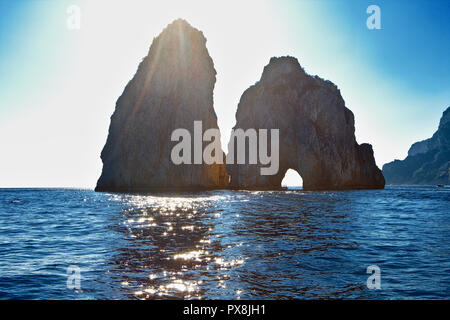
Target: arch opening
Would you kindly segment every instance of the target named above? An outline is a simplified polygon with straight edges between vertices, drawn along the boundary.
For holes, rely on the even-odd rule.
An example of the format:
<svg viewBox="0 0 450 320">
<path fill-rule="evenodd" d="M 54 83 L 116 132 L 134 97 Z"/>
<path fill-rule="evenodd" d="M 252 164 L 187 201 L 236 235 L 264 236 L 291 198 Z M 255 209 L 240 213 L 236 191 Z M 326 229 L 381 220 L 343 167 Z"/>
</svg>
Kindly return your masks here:
<svg viewBox="0 0 450 320">
<path fill-rule="evenodd" d="M 292 169 L 288 169 L 285 174 L 281 184 L 282 187 L 292 188 L 296 188 L 303 187 L 303 180 L 299 173 L 296 170 Z"/>
</svg>

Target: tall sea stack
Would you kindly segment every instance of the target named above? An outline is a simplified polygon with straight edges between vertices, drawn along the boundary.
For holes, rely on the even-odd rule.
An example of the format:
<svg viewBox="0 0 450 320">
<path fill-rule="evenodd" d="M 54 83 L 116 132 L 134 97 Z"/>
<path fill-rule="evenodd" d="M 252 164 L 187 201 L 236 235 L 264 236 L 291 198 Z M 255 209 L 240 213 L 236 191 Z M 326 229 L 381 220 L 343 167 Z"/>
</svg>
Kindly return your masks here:
<svg viewBox="0 0 450 320">
<path fill-rule="evenodd" d="M 189 25 L 186 21 L 179 19 L 167 26 L 153 42 L 147 55 L 140 64 L 137 71 L 116 103 L 116 107 L 111 119 L 107 141 L 101 154 L 103 169 L 95 191 L 135 191 L 221 188 L 228 184 L 228 177 L 224 164 L 187 164 L 175 165 L 171 160 L 171 149 L 177 142 L 171 142 L 171 134 L 175 129 L 186 128 L 194 138 L 194 121 L 202 121 L 203 130 L 217 127 L 217 119 L 213 106 L 213 91 L 216 79 L 216 72 L 211 58 L 206 47 L 206 40 L 203 33 Z"/>
<path fill-rule="evenodd" d="M 383 188 L 385 183 L 383 175 L 375 163 L 372 147 L 368 144 L 358 145 L 355 138 L 354 117 L 352 112 L 346 108 L 338 88 L 331 82 L 306 74 L 296 59 L 292 57 L 271 58 L 269 65 L 265 67 L 260 81 L 246 90 L 241 97 L 236 115 L 237 122 L 234 129 L 279 129 L 279 172 L 275 175 L 260 175 L 261 164 L 227 164 L 227 170 L 231 177 L 230 187 L 248 189 L 270 189 L 279 188 L 286 171 L 291 168 L 297 171 L 303 179 L 303 190 L 357 189 L 374 189 Z"/>
</svg>

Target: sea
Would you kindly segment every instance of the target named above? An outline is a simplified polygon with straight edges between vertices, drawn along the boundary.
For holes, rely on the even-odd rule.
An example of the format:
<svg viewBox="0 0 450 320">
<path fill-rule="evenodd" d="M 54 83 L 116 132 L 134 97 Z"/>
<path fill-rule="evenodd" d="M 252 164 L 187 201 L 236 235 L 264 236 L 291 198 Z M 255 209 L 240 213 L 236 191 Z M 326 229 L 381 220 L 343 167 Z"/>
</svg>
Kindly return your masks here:
<svg viewBox="0 0 450 320">
<path fill-rule="evenodd" d="M 135 194 L 101 193 L 86 189 L 0 189 L 0 299 L 450 299 L 450 188 L 431 186 L 388 186 L 383 190 L 308 192 L 296 187 L 281 191 L 240 191 L 222 190 L 203 192 Z"/>
</svg>

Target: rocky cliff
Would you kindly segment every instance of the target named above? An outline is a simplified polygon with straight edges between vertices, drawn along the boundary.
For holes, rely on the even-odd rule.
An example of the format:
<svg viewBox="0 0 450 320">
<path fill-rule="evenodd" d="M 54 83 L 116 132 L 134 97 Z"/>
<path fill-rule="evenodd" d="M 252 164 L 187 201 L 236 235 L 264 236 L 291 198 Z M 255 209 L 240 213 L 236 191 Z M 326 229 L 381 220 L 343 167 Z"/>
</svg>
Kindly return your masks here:
<svg viewBox="0 0 450 320">
<path fill-rule="evenodd" d="M 260 175 L 261 164 L 227 164 L 227 170 L 231 177 L 230 187 L 235 188 L 262 189 L 279 188 L 286 171 L 291 168 L 297 171 L 303 179 L 303 188 L 309 190 L 383 188 L 385 182 L 382 174 L 375 163 L 371 145 L 367 144 L 358 145 L 355 139 L 354 115 L 346 106 L 337 87 L 329 81 L 306 74 L 296 59 L 292 57 L 271 58 L 269 65 L 265 67 L 260 81 L 246 90 L 241 97 L 236 115 L 237 122 L 234 129 L 279 129 L 279 169 L 276 175 Z"/>
<path fill-rule="evenodd" d="M 438 129 L 430 139 L 414 143 L 408 151 L 408 156 L 402 161 L 398 160 L 388 163 L 383 166 L 383 173 L 388 184 L 417 184 L 422 185 L 433 184 L 450 184 L 450 106 L 444 112 L 441 118 Z"/>
<path fill-rule="evenodd" d="M 174 130 L 180 128 L 188 129 L 193 136 L 194 120 L 202 121 L 203 129 L 217 128 L 217 119 L 213 106 L 213 91 L 216 79 L 216 72 L 206 47 L 206 40 L 202 33 L 191 26 L 185 21 L 180 19 L 167 26 L 158 37 L 154 39 L 147 55 L 140 64 L 137 71 L 116 103 L 116 107 L 111 119 L 107 141 L 101 154 L 103 169 L 96 188 L 97 191 L 142 191 L 158 189 L 183 189 L 224 187 L 229 183 L 224 164 L 185 164 L 175 165 L 171 160 L 171 150 L 176 143 L 171 141 L 171 135 Z"/>
</svg>

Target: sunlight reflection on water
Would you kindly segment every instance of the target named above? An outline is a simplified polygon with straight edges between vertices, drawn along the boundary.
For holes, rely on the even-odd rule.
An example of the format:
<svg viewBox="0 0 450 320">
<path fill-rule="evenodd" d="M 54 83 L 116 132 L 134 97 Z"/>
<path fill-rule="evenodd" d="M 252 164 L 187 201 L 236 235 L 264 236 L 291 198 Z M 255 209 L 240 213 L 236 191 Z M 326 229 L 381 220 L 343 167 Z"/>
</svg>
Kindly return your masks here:
<svg viewBox="0 0 450 320">
<path fill-rule="evenodd" d="M 203 285 L 203 280 L 191 280 L 192 272 L 197 269 L 199 273 L 215 272 L 214 280 L 219 288 L 226 288 L 224 281 L 230 277 L 227 272 L 244 263 L 244 257 L 240 254 L 226 258 L 219 256 L 224 249 L 231 249 L 242 245 L 242 243 L 230 244 L 224 247 L 220 244 L 220 235 L 214 232 L 223 213 L 223 209 L 216 209 L 218 203 L 223 203 L 233 199 L 229 196 L 214 195 L 205 197 L 169 197 L 134 195 L 112 195 L 111 200 L 119 202 L 127 207 L 123 210 L 125 231 L 130 235 L 134 242 L 139 241 L 140 246 L 148 245 L 147 255 L 143 257 L 137 264 L 142 269 L 149 269 L 150 276 L 143 282 L 137 279 L 125 281 L 127 284 L 136 283 L 138 288 L 133 294 L 140 299 L 161 297 L 176 298 L 202 298 L 202 293 L 199 285 Z"/>
</svg>

